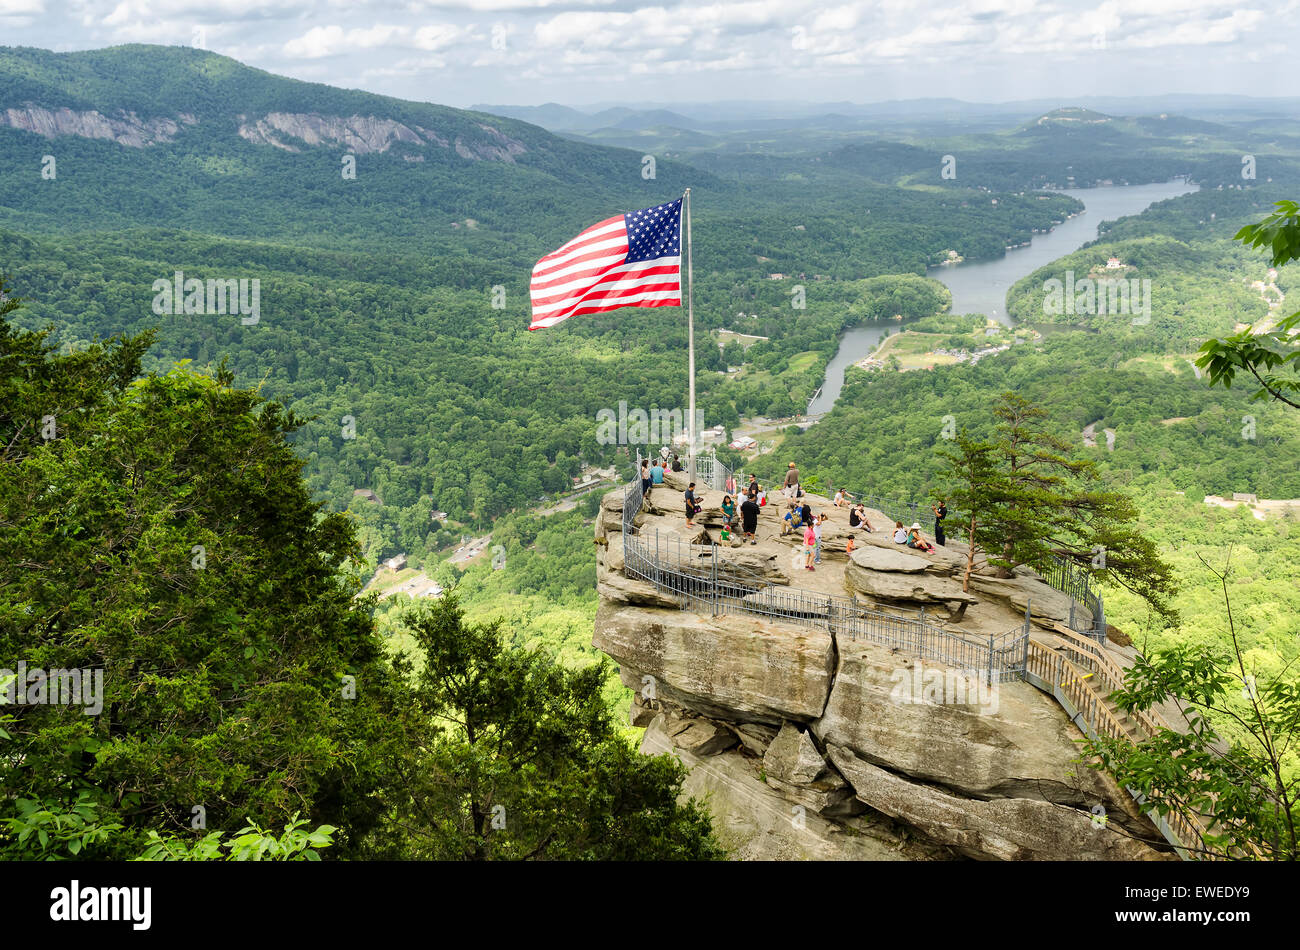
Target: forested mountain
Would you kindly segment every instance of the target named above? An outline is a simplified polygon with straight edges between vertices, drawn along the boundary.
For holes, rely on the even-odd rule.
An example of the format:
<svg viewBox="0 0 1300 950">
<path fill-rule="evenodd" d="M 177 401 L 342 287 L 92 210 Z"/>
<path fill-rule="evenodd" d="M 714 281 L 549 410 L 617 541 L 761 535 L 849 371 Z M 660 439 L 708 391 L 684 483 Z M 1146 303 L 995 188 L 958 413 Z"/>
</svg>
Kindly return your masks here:
<svg viewBox="0 0 1300 950">
<path fill-rule="evenodd" d="M 921 272 L 950 248 L 972 258 L 994 254 L 1078 208 L 1069 197 L 1005 195 L 997 207 L 960 191 L 936 194 L 877 184 L 838 192 L 797 180 L 755 187 L 660 159 L 648 178 L 638 153 L 572 143 L 524 123 L 282 79 L 214 54 L 180 48 L 122 47 L 85 54 L 7 49 L 0 58 L 0 101 L 9 125 L 0 129 L 0 254 L 27 306 L 19 318 L 31 327 L 52 323 L 57 341 L 68 345 L 158 326 L 151 368 L 188 358 L 203 367 L 225 359 L 239 383 L 256 384 L 316 421 L 299 434 L 313 485 L 341 509 L 361 487 L 377 491 L 393 548 L 425 548 L 434 509 L 475 526 L 566 484 L 580 462 L 612 462 L 614 449 L 594 443 L 594 414 L 617 404 L 679 406 L 686 334 L 677 311 L 576 321 L 548 334 L 527 335 L 527 278 L 533 262 L 585 226 L 620 209 L 644 207 L 693 188 L 697 320 L 704 329 L 727 326 L 771 338 L 748 353 L 755 364 L 784 371 L 787 358 L 807 352 L 815 362 L 777 391 L 742 388 L 722 398 L 723 376 L 700 381 L 706 417 L 731 424 L 740 412 L 791 412 L 817 388 L 811 372 L 831 356 L 839 329 L 872 309 L 872 287 L 848 279 Z M 228 315 L 156 314 L 154 282 L 179 272 L 191 277 L 259 279 L 261 316 L 255 326 Z M 792 310 L 790 285 L 766 280 L 773 271 L 804 276 L 807 309 Z M 703 369 L 725 370 L 715 349 L 700 348 Z M 356 178 L 344 177 L 343 157 L 356 156 Z M 355 418 L 355 440 L 345 434 L 343 417 Z"/>
<path fill-rule="evenodd" d="M 401 825 L 437 826 L 437 781 L 429 778 L 429 812 L 407 801 L 382 814 L 340 802 L 403 788 L 403 769 L 439 775 L 467 751 L 454 744 L 406 758 L 438 737 L 394 711 L 414 705 L 444 716 L 456 700 L 381 665 L 381 646 L 427 653 L 452 628 L 512 677 L 556 677 L 557 699 L 509 710 L 500 728 L 518 729 L 576 696 L 584 719 L 573 770 L 556 779 L 575 803 L 595 777 L 638 777 L 598 699 L 627 701 L 612 672 L 594 667 L 590 643 L 595 600 L 589 499 L 574 512 L 536 513 L 589 465 L 631 469 L 628 448 L 597 439 L 597 413 L 619 407 L 684 408 L 687 334 L 681 309 L 623 310 L 528 334 L 530 267 L 595 220 L 692 193 L 698 400 L 707 426 L 802 413 L 849 326 L 946 314 L 952 297 L 926 270 L 953 255 L 989 260 L 1082 210 L 1073 197 L 1035 189 L 1190 177 L 1202 189 L 1101 227 L 1100 239 L 1022 279 L 1008 298 L 1008 312 L 1043 333 L 980 363 L 921 372 L 850 370 L 839 404 L 816 426 L 784 435 L 778 453 L 746 459 L 766 482 L 790 459 L 825 482 L 921 500 L 935 487 L 945 416 L 979 434 L 991 426 L 990 405 L 1008 388 L 1044 405 L 1059 436 L 1073 442 L 1087 425 L 1116 430 L 1113 451 L 1096 451 L 1106 485 L 1132 492 L 1153 538 L 1176 554 L 1186 628 L 1162 627 L 1117 591 L 1113 619 L 1157 637 L 1214 638 L 1212 596 L 1193 558 L 1244 550 L 1251 647 L 1277 663 L 1294 658 L 1296 523 L 1204 507 L 1207 493 L 1300 498 L 1300 419 L 1241 390 L 1210 390 L 1188 363 L 1205 338 L 1270 315 L 1265 259 L 1232 242 L 1236 229 L 1300 189 L 1300 145 L 1289 132 L 1226 116 L 1125 115 L 1072 108 L 894 135 L 857 121 L 771 129 L 771 139 L 716 127 L 630 109 L 595 117 L 587 132 L 614 128 L 638 139 L 633 150 L 560 136 L 515 119 L 285 79 L 197 49 L 130 45 L 83 53 L 0 48 L 0 271 L 24 306 L 6 315 L 3 423 L 28 440 L 0 495 L 25 546 L 49 556 L 70 585 L 85 562 L 111 572 L 55 610 L 53 588 L 28 579 L 21 596 L 50 600 L 51 623 L 81 630 L 94 618 L 99 593 L 132 577 L 127 606 L 149 616 L 148 657 L 118 628 L 102 633 L 116 663 L 178 657 L 182 687 L 201 689 L 190 665 L 212 654 L 258 741 L 229 767 L 190 773 L 184 760 L 158 779 L 159 797 L 220 786 L 241 818 L 289 819 L 288 801 L 242 785 L 278 757 L 274 692 L 240 680 L 241 660 L 289 685 L 321 729 L 289 778 L 310 785 L 317 816 L 352 824 L 341 850 L 357 857 L 447 856 L 482 844 L 461 828 L 413 845 Z M 507 629 L 463 626 L 457 607 L 408 617 L 403 596 L 381 604 L 355 596 L 381 559 L 399 554 L 460 595 L 470 621 L 505 617 Z M 167 557 L 186 557 L 194 535 L 254 574 L 282 569 L 293 583 L 235 589 L 228 611 L 207 611 L 204 590 L 172 589 Z M 123 465 L 157 468 L 166 479 L 144 514 L 166 548 L 137 561 L 102 540 L 116 530 L 114 499 L 100 490 Z M 1114 256 L 1125 279 L 1151 282 L 1149 323 L 1126 314 L 1046 312 L 1048 282 L 1107 275 Z M 158 305 L 175 277 L 258 282 L 256 314 Z M 102 447 L 93 458 L 37 441 L 29 428 L 53 399 Z M 672 805 L 681 775 L 665 770 L 646 787 L 697 857 L 714 853 L 695 810 Z M 490 533 L 506 559 L 460 568 L 447 562 L 459 538 Z M 333 695 L 340 669 L 377 677 L 382 686 L 356 709 Z M 125 741 L 103 754 L 102 776 L 134 780 L 149 767 Z M 344 776 L 334 761 L 359 730 L 383 740 L 372 756 L 346 760 L 374 775 Z M 509 761 L 496 776 L 525 809 L 548 807 Z M 120 804 L 131 828 L 118 853 L 143 845 L 147 801 Z M 53 795 L 79 762 L 49 751 L 50 780 L 27 791 Z M 573 851 L 583 851 L 608 802 L 575 818 Z M 566 675 L 511 658 L 521 646 L 562 659 Z M 169 597 L 198 639 L 183 638 L 152 605 Z M 57 513 L 42 510 L 38 486 L 76 486 Z M 287 623 L 312 627 L 312 637 L 286 652 L 275 632 Z M 197 716 L 194 734 L 237 745 L 240 736 Z M 170 493 L 195 493 L 195 513 L 178 526 Z M 22 636 L 44 636 L 21 605 L 8 614 Z M 190 429 L 215 445 L 213 457 L 189 453 Z M 156 709 L 136 710 L 133 729 L 156 729 Z M 257 477 L 275 483 L 274 503 L 257 503 Z M 59 644 L 69 663 L 96 644 Z M 89 763 L 99 737 L 78 733 Z M 1295 280 L 1284 268 L 1274 286 L 1285 294 Z M 288 526 L 269 545 L 266 525 Z"/>
</svg>

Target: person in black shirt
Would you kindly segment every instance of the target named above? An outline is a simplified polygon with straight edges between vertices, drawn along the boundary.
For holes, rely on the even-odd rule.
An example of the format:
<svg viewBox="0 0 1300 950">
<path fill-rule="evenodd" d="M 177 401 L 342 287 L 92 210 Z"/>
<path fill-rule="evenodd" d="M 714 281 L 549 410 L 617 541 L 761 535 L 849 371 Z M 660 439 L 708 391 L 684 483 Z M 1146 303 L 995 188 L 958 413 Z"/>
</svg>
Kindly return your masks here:
<svg viewBox="0 0 1300 950">
<path fill-rule="evenodd" d="M 672 471 L 677 472 L 681 472 L 683 469 L 682 464 L 677 454 L 673 454 L 671 468 Z"/>
<path fill-rule="evenodd" d="M 756 476 L 751 473 L 750 476 L 750 483 L 748 489 L 748 493 L 756 498 L 761 487 L 757 481 Z"/>
<path fill-rule="evenodd" d="M 935 536 L 936 544 L 940 546 L 946 546 L 943 521 L 947 513 L 946 505 L 945 501 L 941 499 L 937 506 L 931 506 L 935 516 L 935 528 L 934 532 Z"/>
<path fill-rule="evenodd" d="M 752 544 L 757 544 L 755 536 L 760 508 L 756 499 L 758 494 L 752 489 L 741 506 L 742 525 L 744 536 Z"/>
<path fill-rule="evenodd" d="M 694 527 L 693 520 L 694 515 L 701 510 L 702 506 L 698 504 L 694 490 L 696 483 L 691 482 L 684 494 L 686 518 L 686 525 L 689 527 Z"/>
</svg>

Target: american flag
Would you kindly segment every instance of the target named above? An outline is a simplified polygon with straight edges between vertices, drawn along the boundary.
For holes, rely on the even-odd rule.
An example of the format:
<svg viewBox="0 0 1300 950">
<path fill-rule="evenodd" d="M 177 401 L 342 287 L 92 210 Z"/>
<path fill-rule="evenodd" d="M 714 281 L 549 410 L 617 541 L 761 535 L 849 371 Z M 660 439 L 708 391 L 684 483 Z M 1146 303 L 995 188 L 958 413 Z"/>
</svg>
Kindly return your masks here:
<svg viewBox="0 0 1300 950">
<path fill-rule="evenodd" d="M 604 312 L 627 306 L 649 307 L 681 305 L 681 220 L 682 198 L 668 203 L 612 217 L 590 227 L 552 253 L 540 259 L 533 269 L 530 287 L 533 315 L 529 330 L 551 327 L 575 315 Z"/>
</svg>

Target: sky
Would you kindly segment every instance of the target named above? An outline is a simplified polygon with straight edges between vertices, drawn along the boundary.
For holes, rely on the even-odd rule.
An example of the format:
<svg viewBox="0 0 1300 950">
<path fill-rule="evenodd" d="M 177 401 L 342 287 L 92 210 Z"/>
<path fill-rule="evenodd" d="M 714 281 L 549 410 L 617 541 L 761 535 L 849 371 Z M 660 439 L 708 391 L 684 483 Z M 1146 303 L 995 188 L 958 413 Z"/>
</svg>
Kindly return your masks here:
<svg viewBox="0 0 1300 950">
<path fill-rule="evenodd" d="M 134 43 L 199 46 L 280 75 L 448 105 L 645 102 L 684 104 L 727 99 L 872 102 L 942 96 L 976 102 L 1111 95 L 1222 93 L 1270 96 L 1300 94 L 1287 42 L 1300 34 L 1300 0 L 1149 0 L 1089 2 L 1014 0 L 886 0 L 842 3 L 769 0 L 644 4 L 605 0 L 0 0 L 0 43 L 67 51 Z"/>
</svg>

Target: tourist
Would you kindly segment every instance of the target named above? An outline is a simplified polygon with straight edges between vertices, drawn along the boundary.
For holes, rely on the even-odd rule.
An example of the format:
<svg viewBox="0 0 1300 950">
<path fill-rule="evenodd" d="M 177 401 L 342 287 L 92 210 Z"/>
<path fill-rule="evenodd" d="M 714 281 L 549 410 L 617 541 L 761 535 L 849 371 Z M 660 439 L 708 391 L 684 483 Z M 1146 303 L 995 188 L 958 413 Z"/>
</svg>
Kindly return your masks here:
<svg viewBox="0 0 1300 950">
<path fill-rule="evenodd" d="M 723 545 L 730 545 L 732 540 L 730 530 L 730 522 L 724 522 L 721 529 L 719 539 L 719 543 Z"/>
<path fill-rule="evenodd" d="M 641 465 L 641 485 L 643 496 L 648 498 L 652 483 L 648 460 L 642 460 Z"/>
<path fill-rule="evenodd" d="M 906 540 L 907 546 L 920 550 L 926 553 L 933 553 L 935 550 L 934 546 L 925 541 L 920 532 L 920 527 L 919 523 L 914 523 L 908 533 Z"/>
<path fill-rule="evenodd" d="M 702 508 L 697 499 L 694 491 L 696 483 L 691 482 L 684 494 L 686 514 L 686 527 L 694 527 L 693 518 Z"/>
<path fill-rule="evenodd" d="M 682 464 L 678 455 L 675 452 L 672 456 L 671 470 L 674 472 L 682 472 L 683 470 Z"/>
<path fill-rule="evenodd" d="M 815 552 L 816 540 L 816 534 L 814 526 L 810 523 L 805 525 L 804 530 L 805 568 L 810 571 L 816 570 L 813 565 Z"/>
<path fill-rule="evenodd" d="M 788 464 L 788 468 L 783 485 L 783 493 L 785 497 L 796 497 L 795 493 L 799 482 L 799 473 L 793 461 Z"/>
<path fill-rule="evenodd" d="M 907 543 L 908 537 L 908 533 L 900 521 L 896 521 L 895 529 L 893 537 L 894 544 L 903 544 Z"/>
<path fill-rule="evenodd" d="M 866 517 L 866 511 L 863 505 L 859 504 L 852 507 L 850 511 L 849 521 L 850 527 L 854 528 L 865 527 L 868 533 L 874 533 L 874 529 L 870 524 Z"/>
<path fill-rule="evenodd" d="M 851 554 L 854 549 L 855 543 L 855 539 L 851 534 L 846 543 L 846 554 Z"/>
<path fill-rule="evenodd" d="M 802 523 L 805 525 L 811 525 L 815 523 L 816 517 L 812 511 L 811 504 L 804 502 L 802 505 Z"/>
<path fill-rule="evenodd" d="M 845 493 L 842 489 L 836 491 L 833 501 L 833 505 L 838 508 L 843 506 L 846 502 Z"/>
<path fill-rule="evenodd" d="M 726 492 L 730 495 L 736 495 L 736 480 L 734 474 L 728 474 L 724 486 Z"/>
<path fill-rule="evenodd" d="M 721 506 L 724 517 L 724 523 L 730 525 L 734 520 L 736 512 L 736 506 L 730 494 L 725 494 Z"/>
<path fill-rule="evenodd" d="M 783 538 L 797 528 L 802 522 L 802 513 L 801 506 L 793 500 L 788 503 L 788 512 L 783 516 L 782 534 Z"/>
<path fill-rule="evenodd" d="M 748 488 L 748 493 L 756 496 L 760 490 L 760 486 L 755 475 L 751 473 L 749 476 L 750 482 Z"/>
<path fill-rule="evenodd" d="M 741 506 L 742 526 L 744 537 L 749 540 L 751 544 L 756 544 L 755 534 L 760 508 L 756 500 L 756 492 L 750 492 Z"/>
<path fill-rule="evenodd" d="M 814 525 L 815 541 L 815 549 L 814 564 L 821 563 L 821 557 L 823 526 L 828 518 L 828 514 L 822 513 L 816 520 Z"/>
<path fill-rule="evenodd" d="M 940 499 L 937 506 L 931 506 L 935 516 L 935 541 L 938 546 L 946 546 L 946 542 L 943 521 L 947 514 L 946 504 L 945 500 Z"/>
<path fill-rule="evenodd" d="M 650 472 L 651 476 L 652 486 L 662 485 L 664 481 L 664 475 L 665 471 L 662 462 L 657 459 L 651 468 Z"/>
</svg>

